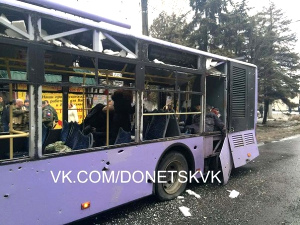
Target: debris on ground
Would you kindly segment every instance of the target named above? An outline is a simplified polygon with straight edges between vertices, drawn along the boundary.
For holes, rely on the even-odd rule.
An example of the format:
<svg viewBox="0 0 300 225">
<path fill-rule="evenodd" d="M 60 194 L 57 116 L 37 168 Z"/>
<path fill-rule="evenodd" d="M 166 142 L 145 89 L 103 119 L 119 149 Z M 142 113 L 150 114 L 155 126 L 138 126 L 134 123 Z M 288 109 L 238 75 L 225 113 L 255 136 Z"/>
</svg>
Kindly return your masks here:
<svg viewBox="0 0 300 225">
<path fill-rule="evenodd" d="M 199 199 L 200 197 L 200 195 L 191 190 L 190 191 L 189 189 L 185 191 L 190 195 L 192 195 Z"/>
<path fill-rule="evenodd" d="M 238 198 L 239 192 L 235 190 L 230 191 L 228 190 L 230 193 L 229 197 L 232 198 L 236 198 L 237 196 Z"/>
<path fill-rule="evenodd" d="M 191 216 L 191 213 L 189 212 L 190 210 L 188 207 L 182 206 L 180 207 L 179 208 L 179 209 L 185 217 L 187 217 Z"/>
</svg>

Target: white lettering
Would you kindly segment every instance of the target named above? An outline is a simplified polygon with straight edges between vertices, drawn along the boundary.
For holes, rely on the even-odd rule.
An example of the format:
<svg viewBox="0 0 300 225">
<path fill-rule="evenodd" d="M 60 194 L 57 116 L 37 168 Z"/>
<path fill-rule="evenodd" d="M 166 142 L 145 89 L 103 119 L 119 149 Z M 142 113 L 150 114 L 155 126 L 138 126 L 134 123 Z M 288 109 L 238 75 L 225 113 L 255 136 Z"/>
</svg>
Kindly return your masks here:
<svg viewBox="0 0 300 225">
<path fill-rule="evenodd" d="M 131 175 L 129 171 L 121 171 L 121 183 L 129 183 L 129 182 L 131 179 Z M 123 173 L 124 175 L 125 173 L 128 174 L 128 179 L 126 182 L 124 179 Z"/>
<path fill-rule="evenodd" d="M 108 183 L 110 183 L 111 179 L 113 184 L 114 182 L 114 171 L 111 171 L 109 177 L 107 175 L 106 171 L 102 171 L 104 172 L 102 174 L 103 178 L 102 182 L 105 183 L 105 181 Z"/>
<path fill-rule="evenodd" d="M 166 172 L 171 173 L 171 182 L 174 183 L 174 173 L 177 173 L 177 171 L 168 171 Z"/>
<path fill-rule="evenodd" d="M 152 183 L 155 183 L 155 170 L 152 175 L 154 176 L 151 176 L 150 172 L 146 171 L 146 183 L 149 179 Z"/>
<path fill-rule="evenodd" d="M 220 184 L 221 182 L 217 176 L 221 171 L 218 171 L 214 176 L 214 171 L 212 171 L 212 175 L 211 180 L 212 184 L 214 182 L 214 178 L 216 178 L 217 179 Z"/>
<path fill-rule="evenodd" d="M 101 179 L 101 175 L 99 171 L 93 170 L 95 171 L 92 171 L 89 175 L 89 180 L 93 183 L 98 183 Z M 97 180 L 93 180 L 92 177 L 92 176 L 95 172 L 96 175 L 98 175 L 98 179 Z"/>
<path fill-rule="evenodd" d="M 166 172 L 167 171 L 158 171 L 158 178 L 157 176 L 158 181 L 156 182 L 161 183 L 167 183 L 166 178 L 166 174 L 165 176 Z M 161 178 L 164 178 L 164 181 L 161 180 Z"/>
<path fill-rule="evenodd" d="M 191 184 L 193 179 L 198 183 L 199 183 L 198 178 L 197 180 L 196 176 L 198 172 L 197 170 L 195 173 L 191 174 L 191 170 L 190 172 L 189 181 Z M 201 171 L 200 170 L 200 172 L 201 172 Z"/>
<path fill-rule="evenodd" d="M 179 181 L 181 183 L 186 183 L 188 181 L 187 176 L 187 172 L 185 171 L 179 171 L 179 172 L 178 176 L 179 175 L 179 180 L 178 178 Z M 182 179 L 180 179 L 180 178 L 184 178 Z"/>
<path fill-rule="evenodd" d="M 51 174 L 53 179 L 54 183 L 57 183 L 61 173 L 61 172 L 60 170 L 56 178 L 54 176 L 53 171 L 50 171 Z"/>
<path fill-rule="evenodd" d="M 62 170 L 62 183 L 66 182 L 65 181 L 66 178 L 69 182 L 70 183 L 72 183 L 71 179 L 69 178 L 69 174 L 73 171 L 69 171 L 66 175 L 64 170 L 63 172 Z"/>
<path fill-rule="evenodd" d="M 204 183 L 206 183 L 208 178 L 211 171 L 208 171 L 207 175 L 206 173 L 206 178 L 204 179 L 202 171 L 200 171 L 201 178 Z"/>
<path fill-rule="evenodd" d="M 143 172 L 141 171 L 135 171 L 133 174 L 132 178 L 135 183 L 139 183 L 143 182 L 144 176 Z M 138 180 L 136 180 L 135 176 L 137 173 L 141 174 L 141 178 L 138 182 Z"/>
<path fill-rule="evenodd" d="M 77 179 L 79 182 L 80 183 L 85 183 L 88 181 L 87 177 L 83 182 L 80 178 L 80 174 L 82 173 L 85 173 L 85 175 L 89 174 L 85 171 L 79 171 L 77 175 Z"/>
</svg>

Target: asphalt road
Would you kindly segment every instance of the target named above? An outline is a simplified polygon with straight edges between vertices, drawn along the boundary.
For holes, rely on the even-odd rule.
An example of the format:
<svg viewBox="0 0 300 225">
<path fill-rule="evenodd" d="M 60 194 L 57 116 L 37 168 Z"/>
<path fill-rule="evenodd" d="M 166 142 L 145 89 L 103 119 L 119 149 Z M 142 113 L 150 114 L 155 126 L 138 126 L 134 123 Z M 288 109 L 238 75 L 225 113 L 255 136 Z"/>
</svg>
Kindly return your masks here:
<svg viewBox="0 0 300 225">
<path fill-rule="evenodd" d="M 270 224 L 300 224 L 300 137 L 296 138 L 263 145 L 259 147 L 260 151 L 260 155 L 257 159 L 243 167 L 233 170 L 232 175 L 227 185 L 221 186 L 214 184 L 200 184 L 194 183 L 190 184 L 188 188 L 199 194 L 202 198 L 198 199 L 186 193 L 183 194 L 184 200 L 177 199 L 166 202 L 158 202 L 155 197 L 148 197 L 103 213 L 87 219 L 73 223 L 74 225 L 89 224 L 181 224 Z M 180 205 L 190 208 L 191 217 L 184 217 L 179 210 Z M 241 193 L 236 199 L 229 198 L 229 194 L 228 190 L 235 190 Z"/>
</svg>

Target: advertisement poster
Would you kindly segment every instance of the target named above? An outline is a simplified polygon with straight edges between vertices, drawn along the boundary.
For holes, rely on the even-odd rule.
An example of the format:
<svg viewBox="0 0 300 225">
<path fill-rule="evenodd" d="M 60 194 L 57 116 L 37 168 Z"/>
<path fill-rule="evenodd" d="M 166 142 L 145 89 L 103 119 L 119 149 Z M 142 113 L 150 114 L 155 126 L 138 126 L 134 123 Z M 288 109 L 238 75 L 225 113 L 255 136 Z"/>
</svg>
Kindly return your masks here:
<svg viewBox="0 0 300 225">
<path fill-rule="evenodd" d="M 55 127 L 55 129 L 61 129 L 63 124 L 62 117 L 63 110 L 62 93 L 58 93 L 48 92 L 46 91 L 61 91 L 61 87 L 49 86 L 44 86 L 43 88 L 42 101 L 43 101 L 47 100 L 52 107 L 56 110 L 58 117 L 58 122 Z M 86 105 L 84 105 L 84 96 L 81 94 L 68 94 L 69 102 L 76 106 L 78 117 L 78 123 L 81 124 L 86 115 Z M 20 91 L 15 93 L 15 98 L 23 99 L 24 100 L 28 99 L 28 96 L 26 91 L 28 86 L 21 84 L 18 85 L 18 90 L 23 90 L 25 91 Z M 83 89 L 81 88 L 70 88 L 70 92 L 81 92 L 82 94 Z"/>
</svg>

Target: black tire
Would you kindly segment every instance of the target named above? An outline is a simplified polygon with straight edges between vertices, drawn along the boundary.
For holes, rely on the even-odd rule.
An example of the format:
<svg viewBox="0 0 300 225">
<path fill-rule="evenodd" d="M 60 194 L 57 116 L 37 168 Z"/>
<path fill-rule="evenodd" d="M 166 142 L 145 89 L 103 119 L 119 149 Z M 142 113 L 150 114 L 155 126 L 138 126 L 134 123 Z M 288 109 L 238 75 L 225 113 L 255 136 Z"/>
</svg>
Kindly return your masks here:
<svg viewBox="0 0 300 225">
<path fill-rule="evenodd" d="M 188 171 L 188 165 L 187 161 L 184 156 L 180 153 L 176 151 L 174 151 L 166 154 L 162 159 L 159 164 L 157 168 L 156 174 L 155 191 L 156 196 L 162 201 L 170 200 L 175 198 L 181 194 L 185 189 L 187 185 L 187 182 L 179 182 L 185 180 L 179 176 L 178 173 L 185 170 L 186 174 L 181 174 L 187 177 Z M 171 173 L 165 172 L 159 174 L 167 177 L 165 178 L 167 179 L 160 179 L 160 182 L 158 182 L 158 171 L 176 171 L 173 175 L 173 183 L 172 180 Z M 166 183 L 162 183 L 162 181 L 165 182 L 166 180 Z"/>
</svg>

